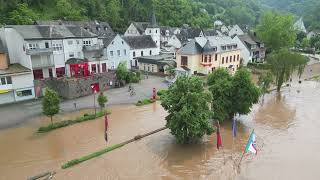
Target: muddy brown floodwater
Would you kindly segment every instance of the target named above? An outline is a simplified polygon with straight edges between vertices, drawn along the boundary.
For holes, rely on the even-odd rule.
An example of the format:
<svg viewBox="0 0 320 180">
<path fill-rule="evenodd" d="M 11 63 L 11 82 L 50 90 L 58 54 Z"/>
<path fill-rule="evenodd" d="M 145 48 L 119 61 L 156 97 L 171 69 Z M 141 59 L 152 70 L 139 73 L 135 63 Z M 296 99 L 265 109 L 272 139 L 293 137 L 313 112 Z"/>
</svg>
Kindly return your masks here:
<svg viewBox="0 0 320 180">
<path fill-rule="evenodd" d="M 279 96 L 275 93 L 266 95 L 264 103 L 255 105 L 250 115 L 240 117 L 241 123 L 237 125 L 238 135 L 236 139 L 232 139 L 231 123 L 223 123 L 221 131 L 224 150 L 216 150 L 216 134 L 204 137 L 201 143 L 190 145 L 178 145 L 168 129 L 113 151 L 65 170 L 60 169 L 62 164 L 72 159 L 80 157 L 101 149 L 107 145 L 115 144 L 129 139 L 138 134 L 144 133 L 164 126 L 166 113 L 159 103 L 141 107 L 129 106 L 111 106 L 112 113 L 109 117 L 110 121 L 109 140 L 108 144 L 104 141 L 104 122 L 102 118 L 98 120 L 86 122 L 63 128 L 44 134 L 35 134 L 36 129 L 44 121 L 40 118 L 18 127 L 0 131 L 0 179 L 22 179 L 48 171 L 56 171 L 55 179 L 142 179 L 253 179 L 282 179 L 320 179 L 320 137 L 319 133 L 320 127 L 320 84 L 312 81 L 301 84 L 295 84 L 290 88 L 285 88 Z M 258 155 L 247 154 L 242 162 L 240 174 L 236 169 L 236 165 L 243 150 L 250 132 L 254 127 L 257 137 Z M 69 114 L 65 117 L 74 117 L 85 112 Z"/>
</svg>

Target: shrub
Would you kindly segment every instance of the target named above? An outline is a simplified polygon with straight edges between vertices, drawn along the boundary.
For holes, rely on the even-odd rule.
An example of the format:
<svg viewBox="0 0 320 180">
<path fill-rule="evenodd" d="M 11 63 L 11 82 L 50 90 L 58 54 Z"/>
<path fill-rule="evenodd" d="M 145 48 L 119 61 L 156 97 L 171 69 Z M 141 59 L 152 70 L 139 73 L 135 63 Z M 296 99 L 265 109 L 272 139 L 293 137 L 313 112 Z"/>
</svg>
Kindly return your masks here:
<svg viewBox="0 0 320 180">
<path fill-rule="evenodd" d="M 106 110 L 101 111 L 97 112 L 96 116 L 93 114 L 84 114 L 84 116 L 76 118 L 75 120 L 67 120 L 54 123 L 51 124 L 47 126 L 43 126 L 38 129 L 38 133 L 43 133 L 51 131 L 55 129 L 56 129 L 68 126 L 74 124 L 79 123 L 90 120 L 93 120 L 100 117 L 104 116 L 105 113 L 110 114 L 110 111 Z"/>
<path fill-rule="evenodd" d="M 157 94 L 157 95 L 161 97 L 163 95 L 168 91 L 166 89 L 162 89 L 158 91 Z"/>
<path fill-rule="evenodd" d="M 136 104 L 136 106 L 140 106 L 150 104 L 156 101 L 157 100 L 149 99 L 145 99 L 141 101 L 140 99 Z"/>
</svg>

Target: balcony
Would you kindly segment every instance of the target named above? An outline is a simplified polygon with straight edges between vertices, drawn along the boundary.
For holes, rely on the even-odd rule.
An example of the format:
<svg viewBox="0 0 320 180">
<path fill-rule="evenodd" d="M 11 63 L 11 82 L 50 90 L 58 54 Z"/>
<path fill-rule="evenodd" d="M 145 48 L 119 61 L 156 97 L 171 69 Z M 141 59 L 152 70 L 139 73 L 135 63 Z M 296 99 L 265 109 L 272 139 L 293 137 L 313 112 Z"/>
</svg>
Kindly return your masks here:
<svg viewBox="0 0 320 180">
<path fill-rule="evenodd" d="M 50 67 L 54 67 L 54 63 L 52 59 L 48 58 L 39 58 L 41 59 L 35 58 L 37 59 L 32 58 L 32 68 L 34 69 L 45 68 Z"/>
<path fill-rule="evenodd" d="M 95 44 L 97 45 L 87 46 L 83 46 L 83 51 L 89 52 L 92 51 L 98 51 L 103 49 L 103 46 L 101 45 Z"/>
<path fill-rule="evenodd" d="M 46 55 L 53 54 L 53 48 L 38 48 L 36 49 L 27 49 L 26 51 L 27 55 Z"/>
<path fill-rule="evenodd" d="M 210 66 L 214 63 L 211 61 L 209 62 L 208 60 L 207 62 L 201 61 L 200 64 L 204 66 Z"/>
</svg>

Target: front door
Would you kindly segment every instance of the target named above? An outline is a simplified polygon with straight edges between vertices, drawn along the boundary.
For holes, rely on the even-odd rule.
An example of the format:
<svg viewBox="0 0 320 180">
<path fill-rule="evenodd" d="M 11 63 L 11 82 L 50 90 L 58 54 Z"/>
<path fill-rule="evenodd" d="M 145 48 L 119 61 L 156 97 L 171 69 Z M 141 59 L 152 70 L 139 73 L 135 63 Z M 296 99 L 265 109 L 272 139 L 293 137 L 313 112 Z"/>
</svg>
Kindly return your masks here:
<svg viewBox="0 0 320 180">
<path fill-rule="evenodd" d="M 52 78 L 53 78 L 53 73 L 51 67 L 49 70 L 49 77 Z"/>
</svg>

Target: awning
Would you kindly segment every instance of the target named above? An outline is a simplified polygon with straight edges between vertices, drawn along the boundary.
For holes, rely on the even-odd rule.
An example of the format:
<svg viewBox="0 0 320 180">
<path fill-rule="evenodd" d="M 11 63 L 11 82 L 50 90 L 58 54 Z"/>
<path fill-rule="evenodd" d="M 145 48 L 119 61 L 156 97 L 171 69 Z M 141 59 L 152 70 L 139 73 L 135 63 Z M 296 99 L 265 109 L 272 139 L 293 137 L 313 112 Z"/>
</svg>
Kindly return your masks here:
<svg viewBox="0 0 320 180">
<path fill-rule="evenodd" d="M 0 94 L 2 94 L 10 92 L 12 90 L 0 90 Z"/>
</svg>

